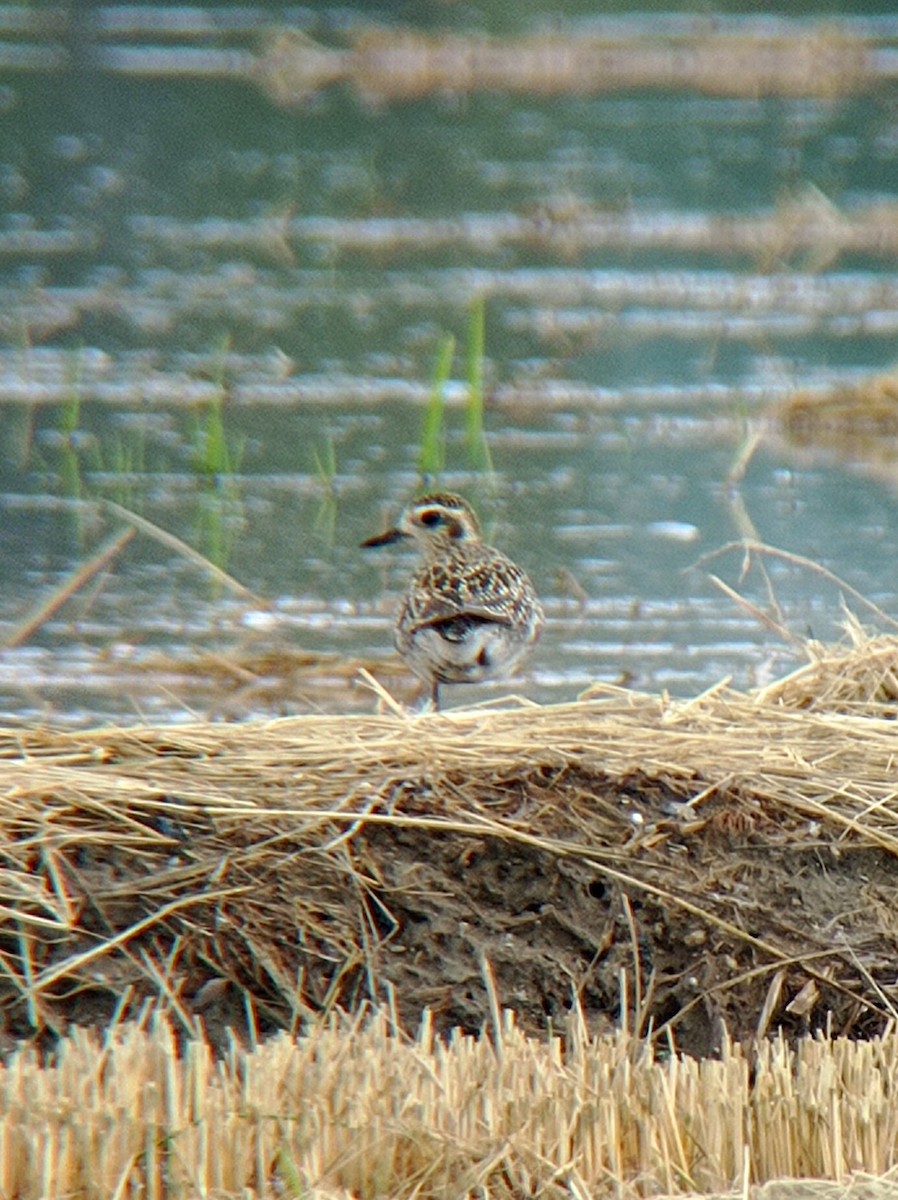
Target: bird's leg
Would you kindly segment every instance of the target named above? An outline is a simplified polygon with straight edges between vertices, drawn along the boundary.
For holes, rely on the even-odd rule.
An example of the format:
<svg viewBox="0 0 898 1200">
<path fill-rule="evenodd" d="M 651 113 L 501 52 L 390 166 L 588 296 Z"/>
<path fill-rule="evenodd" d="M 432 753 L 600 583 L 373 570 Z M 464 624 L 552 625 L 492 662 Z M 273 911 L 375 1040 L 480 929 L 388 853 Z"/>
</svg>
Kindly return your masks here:
<svg viewBox="0 0 898 1200">
<path fill-rule="evenodd" d="M 433 711 L 439 711 L 440 706 L 439 703 L 439 684 L 438 680 L 434 679 L 432 685 L 431 702 Z"/>
</svg>

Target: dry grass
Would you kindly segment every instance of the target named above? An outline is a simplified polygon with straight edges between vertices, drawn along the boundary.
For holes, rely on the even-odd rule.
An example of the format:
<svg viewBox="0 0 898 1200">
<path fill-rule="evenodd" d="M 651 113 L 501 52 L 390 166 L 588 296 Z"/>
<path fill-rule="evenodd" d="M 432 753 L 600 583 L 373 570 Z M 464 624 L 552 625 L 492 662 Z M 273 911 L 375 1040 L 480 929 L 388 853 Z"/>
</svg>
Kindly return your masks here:
<svg viewBox="0 0 898 1200">
<path fill-rule="evenodd" d="M 862 465 L 869 471 L 882 477 L 891 487 L 894 483 L 894 470 L 898 452 L 898 375 L 875 375 L 852 385 L 842 385 L 816 391 L 801 389 L 773 408 L 771 431 L 780 432 L 790 446 L 823 451 L 840 460 Z"/>
<path fill-rule="evenodd" d="M 724 939 L 727 954 L 750 953 L 740 968 L 766 988 L 787 964 L 797 989 L 812 980 L 853 1006 L 842 1027 L 869 1032 L 896 1014 L 890 872 L 898 849 L 898 793 L 894 777 L 898 639 L 883 636 L 838 653 L 818 650 L 809 665 L 760 693 L 743 695 L 722 687 L 685 703 L 608 688 L 576 704 L 497 711 L 486 708 L 418 716 L 306 717 L 259 723 L 61 732 L 43 729 L 0 732 L 0 838 L 0 1004 L 10 1038 L 41 1031 L 64 1032 L 69 1020 L 101 1015 L 126 988 L 126 1004 L 157 995 L 187 1030 L 195 1029 L 197 997 L 212 979 L 248 995 L 266 1022 L 293 1027 L 308 1014 L 385 998 L 405 977 L 395 974 L 412 905 L 427 891 L 459 892 L 489 854 L 579 881 L 573 895 L 607 889 L 630 904 L 662 907 L 669 923 L 679 914 L 692 938 Z M 835 908 L 820 926 L 809 889 L 848 855 L 864 865 L 853 901 L 882 915 L 883 926 L 863 929 L 861 953 L 851 943 L 852 921 Z M 774 857 L 806 880 L 790 925 L 759 881 Z M 537 911 L 560 900 L 507 894 L 500 903 Z M 440 875 L 423 882 L 422 860 L 447 848 Z M 568 994 L 583 982 L 560 980 Z"/>
<path fill-rule="evenodd" d="M 614 92 L 636 88 L 689 89 L 712 95 L 756 97 L 760 95 L 834 97 L 855 94 L 875 85 L 882 74 L 876 56 L 877 41 L 860 38 L 847 27 L 830 22 L 783 34 L 711 33 L 702 28 L 680 37 L 638 34 L 611 36 L 541 32 L 538 36 L 507 39 L 441 33 L 429 35 L 412 29 L 372 29 L 358 33 L 349 49 L 327 49 L 303 34 L 288 30 L 271 37 L 266 51 L 254 62 L 253 77 L 277 103 L 302 103 L 319 90 L 340 81 L 349 84 L 370 102 L 384 103 L 436 94 L 470 94 L 485 90 L 547 95 Z"/>
<path fill-rule="evenodd" d="M 809 646 L 809 665 L 760 692 L 741 695 L 722 686 L 687 703 L 606 688 L 575 704 L 406 716 L 308 717 L 261 723 L 84 731 L 8 730 L 0 733 L 0 1002 L 8 1060 L 0 1070 L 0 1196 L 324 1195 L 458 1197 L 649 1195 L 728 1192 L 788 1176 L 840 1179 L 864 1171 L 857 1195 L 885 1196 L 898 1154 L 895 874 L 898 834 L 895 756 L 898 638 L 867 639 L 852 625 L 853 644 L 838 652 Z M 677 1055 L 700 1015 L 708 1031 L 704 1059 Z M 850 1031 L 856 1040 L 798 1037 L 811 1029 Z M 780 1184 L 758 1196 L 808 1195 Z M 741 1019 L 738 1045 L 722 1030 Z"/>
<path fill-rule="evenodd" d="M 582 1028 L 567 1039 L 526 1037 L 506 1012 L 491 1037 L 436 1039 L 427 1021 L 414 1041 L 401 1036 L 383 1015 L 362 1023 L 334 1019 L 295 1041 L 284 1034 L 216 1061 L 203 1041 L 192 1041 L 182 1050 L 165 1022 L 116 1026 L 103 1037 L 82 1030 L 62 1041 L 53 1067 L 41 1066 L 32 1051 L 17 1052 L 0 1071 L 0 1194 L 27 1199 L 202 1196 L 431 1197 L 629 1197 L 747 1191 L 749 1185 L 791 1178 L 841 1181 L 860 1172 L 859 1195 L 894 1195 L 887 1178 L 898 1166 L 898 1034 L 868 1042 L 806 1040 L 793 1050 L 781 1039 L 763 1043 L 752 1054 L 726 1043 L 719 1060 L 700 1062 L 673 1054 L 656 1061 L 650 1046 L 623 1033 L 591 1039 Z M 785 1182 L 760 1197 L 828 1195 L 827 1189 Z"/>
</svg>

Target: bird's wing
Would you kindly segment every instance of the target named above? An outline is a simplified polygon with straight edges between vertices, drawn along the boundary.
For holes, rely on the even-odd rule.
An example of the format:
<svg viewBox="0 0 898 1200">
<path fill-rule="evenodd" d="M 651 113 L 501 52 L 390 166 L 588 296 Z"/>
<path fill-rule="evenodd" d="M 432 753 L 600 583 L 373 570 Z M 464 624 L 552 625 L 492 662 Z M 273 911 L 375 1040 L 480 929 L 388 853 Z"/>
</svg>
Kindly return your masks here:
<svg viewBox="0 0 898 1200">
<path fill-rule="evenodd" d="M 428 564 L 415 577 L 405 604 L 415 629 L 430 626 L 455 618 L 463 617 L 500 624 L 513 624 L 522 586 L 526 583 L 526 576 L 509 560 L 499 556 L 481 562 L 465 564 L 463 569 L 439 562 Z"/>
<path fill-rule="evenodd" d="M 511 625 L 512 622 L 508 615 L 484 609 L 467 607 L 461 610 L 443 611 L 435 611 L 414 620 L 411 631 L 416 632 L 422 628 L 437 627 L 461 619 L 466 619 L 474 622 L 491 623 L 501 625 Z"/>
</svg>

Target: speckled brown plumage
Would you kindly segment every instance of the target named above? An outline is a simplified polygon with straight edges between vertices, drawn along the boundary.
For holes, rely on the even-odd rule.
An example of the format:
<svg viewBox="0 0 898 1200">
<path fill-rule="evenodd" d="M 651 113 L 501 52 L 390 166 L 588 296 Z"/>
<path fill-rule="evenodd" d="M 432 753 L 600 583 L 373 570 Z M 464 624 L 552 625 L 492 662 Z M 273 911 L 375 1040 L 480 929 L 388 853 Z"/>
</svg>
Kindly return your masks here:
<svg viewBox="0 0 898 1200">
<path fill-rule="evenodd" d="M 363 546 L 379 546 L 409 537 L 417 541 L 425 559 L 412 578 L 396 617 L 394 643 L 413 671 L 430 686 L 433 704 L 438 708 L 440 683 L 471 683 L 511 673 L 536 642 L 544 625 L 543 611 L 528 576 L 503 553 L 483 543 L 475 514 L 462 498 L 450 493 L 434 493 L 407 505 L 395 527 L 366 541 Z"/>
</svg>

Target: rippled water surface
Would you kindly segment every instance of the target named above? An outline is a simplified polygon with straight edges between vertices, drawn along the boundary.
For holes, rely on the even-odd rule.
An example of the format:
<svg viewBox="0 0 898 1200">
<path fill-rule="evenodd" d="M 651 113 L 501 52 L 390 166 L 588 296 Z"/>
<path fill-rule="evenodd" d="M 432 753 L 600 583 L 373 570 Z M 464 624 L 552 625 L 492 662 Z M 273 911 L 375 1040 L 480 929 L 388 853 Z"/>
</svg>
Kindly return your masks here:
<svg viewBox="0 0 898 1200">
<path fill-rule="evenodd" d="M 412 692 L 390 653 L 390 617 L 413 560 L 403 551 L 358 549 L 421 486 L 422 432 L 442 347 L 456 339 L 444 395 L 444 467 L 432 480 L 473 500 L 491 538 L 530 572 L 551 618 L 541 646 L 519 680 L 448 694 L 465 703 L 516 692 L 535 700 L 569 700 L 597 681 L 690 696 L 730 675 L 740 687 L 762 682 L 802 661 L 792 639 L 836 637 L 844 599 L 870 625 L 890 626 L 828 572 L 887 613 L 896 614 L 897 507 L 891 410 L 853 432 L 797 430 L 783 415 L 801 388 L 815 401 L 889 373 L 898 325 L 895 223 L 898 134 L 891 69 L 898 19 L 804 5 L 800 21 L 718 16 L 732 39 L 784 28 L 797 46 L 825 28 L 867 48 L 871 74 L 830 95 L 787 95 L 769 80 L 755 96 L 681 82 L 603 91 L 522 85 L 366 97 L 352 73 L 294 102 L 277 101 L 256 64 L 289 24 L 310 43 L 341 54 L 364 27 L 396 38 L 415 23 L 435 36 L 517 38 L 622 36 L 641 51 L 663 37 L 695 38 L 713 17 L 640 12 L 586 20 L 581 5 L 503 11 L 435 5 L 410 13 L 268 7 L 192 10 L 193 28 L 163 31 L 149 9 L 93 8 L 77 28 L 0 30 L 0 297 L 0 697 L 4 719 L 86 722 L 360 708 L 375 704 L 360 667 L 404 699 Z M 467 424 L 481 309 L 487 471 Z M 741 538 L 789 553 L 745 556 Z"/>
</svg>

